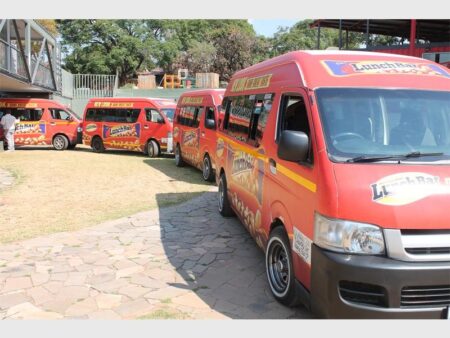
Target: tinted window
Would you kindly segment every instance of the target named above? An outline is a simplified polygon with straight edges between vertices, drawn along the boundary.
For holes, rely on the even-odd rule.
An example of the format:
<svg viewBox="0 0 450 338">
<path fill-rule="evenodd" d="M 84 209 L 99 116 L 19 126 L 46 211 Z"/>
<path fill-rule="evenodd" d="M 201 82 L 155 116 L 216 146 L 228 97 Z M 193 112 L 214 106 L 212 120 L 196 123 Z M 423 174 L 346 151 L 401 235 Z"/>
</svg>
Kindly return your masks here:
<svg viewBox="0 0 450 338">
<path fill-rule="evenodd" d="M 177 122 L 182 125 L 193 127 L 195 127 L 195 128 L 199 126 L 199 122 L 202 115 L 203 107 L 198 107 L 190 106 L 188 107 L 184 107 L 180 108 L 180 112 L 177 116 Z"/>
<path fill-rule="evenodd" d="M 67 112 L 63 110 L 59 109 L 50 109 L 50 112 L 53 119 L 64 120 L 70 120 L 70 114 Z"/>
<path fill-rule="evenodd" d="M 39 109 L 11 109 L 11 114 L 22 121 L 38 121 L 42 118 L 43 112 L 43 110 Z"/>
<path fill-rule="evenodd" d="M 137 122 L 140 113 L 140 109 L 99 109 L 89 109 L 86 114 L 86 121 L 105 122 L 128 123 L 133 123 Z"/>
<path fill-rule="evenodd" d="M 215 120 L 214 108 L 212 107 L 207 107 L 206 110 L 205 116 L 205 120 L 209 120 L 208 119 L 216 121 Z"/>
<path fill-rule="evenodd" d="M 175 114 L 175 109 L 171 108 L 172 109 L 166 108 L 162 109 L 161 110 L 161 111 L 167 118 L 170 122 L 173 122 L 174 112 Z"/>
<path fill-rule="evenodd" d="M 227 107 L 224 122 L 224 130 L 227 130 L 228 134 L 236 139 L 258 147 L 262 139 L 268 116 L 272 107 L 272 103 L 274 94 L 270 93 L 268 94 L 263 94 L 243 96 L 231 97 L 225 98 L 224 102 Z"/>
<path fill-rule="evenodd" d="M 146 109 L 146 119 L 148 122 L 152 122 L 157 123 L 159 118 L 162 118 L 160 114 L 157 110 L 153 109 Z"/>
</svg>

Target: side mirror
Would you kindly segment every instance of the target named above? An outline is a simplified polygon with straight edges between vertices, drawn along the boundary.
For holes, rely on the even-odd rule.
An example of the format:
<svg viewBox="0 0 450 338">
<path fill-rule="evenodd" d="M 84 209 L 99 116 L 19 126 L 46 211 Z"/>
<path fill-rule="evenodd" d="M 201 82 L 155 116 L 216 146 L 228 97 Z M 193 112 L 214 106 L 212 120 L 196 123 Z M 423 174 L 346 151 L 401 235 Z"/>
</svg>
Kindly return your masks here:
<svg viewBox="0 0 450 338">
<path fill-rule="evenodd" d="M 166 123 L 165 122 L 164 118 L 160 116 L 157 118 L 157 123 L 162 124 Z"/>
<path fill-rule="evenodd" d="M 70 114 L 68 120 L 70 121 L 74 121 L 74 117 L 71 115 Z"/>
<path fill-rule="evenodd" d="M 210 129 L 215 129 L 216 127 L 216 125 L 215 120 L 211 119 L 206 119 L 205 122 L 205 128 Z"/>
<path fill-rule="evenodd" d="M 304 162 L 308 159 L 309 145 L 309 137 L 303 132 L 286 130 L 281 133 L 280 140 L 278 146 L 278 150 L 277 154 L 279 158 L 287 161 L 294 162 Z"/>
</svg>

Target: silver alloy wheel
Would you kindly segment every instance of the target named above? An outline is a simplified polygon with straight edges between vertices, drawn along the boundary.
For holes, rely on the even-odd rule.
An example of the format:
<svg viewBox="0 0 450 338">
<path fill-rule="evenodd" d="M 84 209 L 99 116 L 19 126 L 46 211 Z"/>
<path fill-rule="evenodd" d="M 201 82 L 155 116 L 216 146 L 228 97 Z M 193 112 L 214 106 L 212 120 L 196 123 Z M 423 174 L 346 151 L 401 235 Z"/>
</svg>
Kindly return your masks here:
<svg viewBox="0 0 450 338">
<path fill-rule="evenodd" d="M 224 202 L 225 194 L 223 183 L 223 178 L 221 178 L 219 184 L 218 190 L 219 194 L 218 204 L 219 208 L 219 211 L 221 211 L 223 210 L 223 206 Z"/>
<path fill-rule="evenodd" d="M 59 136 L 56 136 L 53 142 L 54 147 L 58 150 L 60 150 L 64 149 L 65 145 L 65 141 L 63 137 L 64 136 L 57 135 Z"/>
<path fill-rule="evenodd" d="M 154 157 L 154 147 L 151 141 L 149 141 L 147 146 L 148 156 L 150 157 Z"/>
<path fill-rule="evenodd" d="M 282 297 L 287 293 L 289 287 L 290 279 L 289 280 L 290 272 L 290 268 L 288 254 L 285 247 L 281 241 L 277 238 L 272 238 L 268 245 L 266 260 L 267 268 L 267 272 L 269 279 L 270 285 L 272 290 L 277 296 Z"/>
<path fill-rule="evenodd" d="M 180 150 L 178 146 L 177 146 L 175 150 L 175 161 L 178 163 L 180 160 Z"/>
<path fill-rule="evenodd" d="M 210 162 L 208 156 L 205 156 L 203 162 L 203 176 L 204 180 L 208 180 L 208 179 L 210 175 L 210 170 L 211 170 L 210 166 Z"/>
</svg>

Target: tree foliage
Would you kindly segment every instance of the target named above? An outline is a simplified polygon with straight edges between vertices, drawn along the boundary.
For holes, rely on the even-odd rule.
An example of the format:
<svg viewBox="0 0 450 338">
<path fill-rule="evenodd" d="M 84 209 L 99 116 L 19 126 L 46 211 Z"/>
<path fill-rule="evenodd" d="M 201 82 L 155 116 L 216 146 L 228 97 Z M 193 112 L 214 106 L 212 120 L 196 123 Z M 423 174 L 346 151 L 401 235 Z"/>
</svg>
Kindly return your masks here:
<svg viewBox="0 0 450 338">
<path fill-rule="evenodd" d="M 317 41 L 317 29 L 311 27 L 312 20 L 300 21 L 290 28 L 280 27 L 271 39 L 257 35 L 248 20 L 57 20 L 57 25 L 62 41 L 65 68 L 74 73 L 119 74 L 120 83 L 124 84 L 136 76 L 139 71 L 150 70 L 157 66 L 170 73 L 174 73 L 180 68 L 188 68 L 191 73 L 200 72 L 218 72 L 223 80 L 227 80 L 237 71 L 263 60 L 294 50 L 315 49 Z M 339 45 L 339 34 L 337 30 L 322 28 L 320 49 Z M 349 48 L 357 48 L 364 43 L 364 34 L 349 32 Z M 382 44 L 403 42 L 394 38 L 372 36 L 372 42 Z M 51 21 L 47 25 L 51 28 Z"/>
</svg>

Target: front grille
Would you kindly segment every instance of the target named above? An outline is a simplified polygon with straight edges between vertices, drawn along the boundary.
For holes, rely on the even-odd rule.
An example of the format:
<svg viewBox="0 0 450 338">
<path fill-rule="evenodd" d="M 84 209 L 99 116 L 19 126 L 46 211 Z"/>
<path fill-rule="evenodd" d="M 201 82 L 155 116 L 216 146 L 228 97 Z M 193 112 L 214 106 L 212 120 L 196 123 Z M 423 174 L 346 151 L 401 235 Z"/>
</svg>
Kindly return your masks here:
<svg viewBox="0 0 450 338">
<path fill-rule="evenodd" d="M 441 285 L 439 286 L 416 286 L 406 287 L 402 288 L 401 295 L 401 307 L 439 307 L 450 306 L 450 285 Z"/>
<path fill-rule="evenodd" d="M 387 307 L 387 301 L 386 292 L 384 288 L 380 286 L 370 284 L 347 281 L 339 281 L 339 289 L 341 297 L 345 300 L 349 302 L 365 305 L 380 307 Z"/>
<path fill-rule="evenodd" d="M 421 255 L 450 254 L 450 247 L 426 247 L 422 248 L 405 248 L 405 251 L 410 254 L 417 255 Z"/>
</svg>

